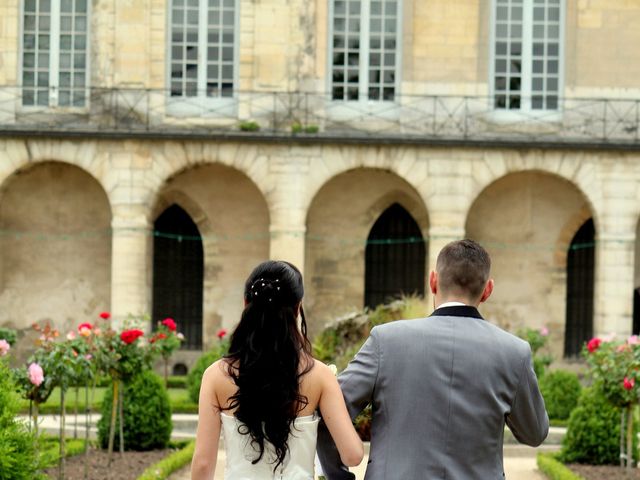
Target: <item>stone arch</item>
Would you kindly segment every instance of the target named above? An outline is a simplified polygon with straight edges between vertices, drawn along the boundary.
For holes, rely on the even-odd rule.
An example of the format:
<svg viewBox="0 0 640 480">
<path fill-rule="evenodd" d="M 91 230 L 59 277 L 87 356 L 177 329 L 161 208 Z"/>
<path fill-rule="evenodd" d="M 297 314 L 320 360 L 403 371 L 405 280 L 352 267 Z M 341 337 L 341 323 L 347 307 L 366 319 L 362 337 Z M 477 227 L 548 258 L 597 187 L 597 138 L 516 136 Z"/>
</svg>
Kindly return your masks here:
<svg viewBox="0 0 640 480">
<path fill-rule="evenodd" d="M 555 174 L 537 169 L 507 173 L 487 186 L 475 199 L 468 212 L 466 223 L 466 235 L 484 245 L 492 256 L 493 270 L 496 286 L 492 297 L 483 307 L 486 313 L 502 326 L 513 331 L 526 327 L 537 328 L 548 327 L 551 333 L 551 348 L 559 359 L 563 355 L 566 315 L 567 251 L 574 235 L 586 220 L 595 216 L 589 199 L 575 184 Z"/>
<path fill-rule="evenodd" d="M 332 178 L 317 192 L 307 212 L 307 230 L 305 260 L 305 272 L 306 288 L 305 305 L 310 313 L 312 330 L 319 328 L 326 319 L 351 311 L 362 309 L 364 304 L 365 270 L 365 248 L 371 228 L 383 212 L 394 203 L 398 203 L 411 214 L 420 228 L 423 238 L 428 238 L 429 219 L 427 208 L 417 190 L 397 174 L 386 169 L 360 167 L 344 172 Z"/>
<path fill-rule="evenodd" d="M 392 148 L 385 146 L 324 145 L 317 154 L 318 158 L 313 160 L 318 163 L 314 167 L 314 175 L 309 178 L 306 187 L 306 202 L 304 206 L 307 210 L 322 188 L 333 179 L 343 174 L 359 169 L 372 169 L 390 172 L 401 178 L 421 195 L 421 203 L 427 203 L 428 177 L 427 162 L 418 160 L 418 148 L 410 146 L 396 146 Z"/>
<path fill-rule="evenodd" d="M 203 345 L 205 349 L 216 340 L 215 333 L 220 327 L 232 328 L 239 319 L 242 307 L 244 281 L 254 267 L 269 257 L 269 209 L 265 198 L 259 188 L 243 171 L 218 163 L 198 163 L 188 168 L 184 168 L 167 179 L 164 185 L 159 189 L 150 212 L 154 218 L 168 206 L 176 203 L 189 214 L 196 224 L 202 236 L 204 259 L 203 310 Z"/>
<path fill-rule="evenodd" d="M 240 173 L 250 180 L 264 198 L 268 205 L 270 200 L 268 193 L 271 189 L 269 171 L 269 161 L 267 156 L 259 154 L 258 145 L 252 144 L 225 143 L 215 142 L 190 142 L 168 141 L 157 146 L 151 154 L 153 158 L 150 171 L 146 176 L 148 187 L 143 200 L 147 205 L 156 206 L 159 198 L 173 179 L 188 171 L 209 165 L 215 165 L 227 167 Z M 153 208 L 148 214 L 153 214 Z"/>
<path fill-rule="evenodd" d="M 91 173 L 73 164 L 57 161 L 24 162 L 22 167 L 5 179 L 0 187 L 0 227 L 7 234 L 0 237 L 0 324 L 7 324 L 23 330 L 34 322 L 49 321 L 62 330 L 75 327 L 77 323 L 93 320 L 99 312 L 109 308 L 111 287 L 111 207 L 108 196 L 102 185 Z"/>
<path fill-rule="evenodd" d="M 597 229 L 599 224 L 604 195 L 601 186 L 601 182 L 597 175 L 597 170 L 593 168 L 591 163 L 587 161 L 586 154 L 575 152 L 530 149 L 532 150 L 502 150 L 489 152 L 472 162 L 471 175 L 472 180 L 468 191 L 467 202 L 467 212 L 476 199 L 490 186 L 500 179 L 508 175 L 521 172 L 538 172 L 550 175 L 568 182 L 584 196 L 591 211 Z"/>
</svg>

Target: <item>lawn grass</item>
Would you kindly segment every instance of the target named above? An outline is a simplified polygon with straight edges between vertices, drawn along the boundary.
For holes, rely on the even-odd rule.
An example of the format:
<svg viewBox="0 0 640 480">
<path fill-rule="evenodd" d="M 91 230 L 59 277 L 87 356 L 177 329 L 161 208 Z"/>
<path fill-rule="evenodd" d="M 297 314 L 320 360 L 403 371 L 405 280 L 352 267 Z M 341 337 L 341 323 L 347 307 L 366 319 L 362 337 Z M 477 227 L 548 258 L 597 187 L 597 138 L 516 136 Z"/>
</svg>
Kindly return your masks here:
<svg viewBox="0 0 640 480">
<path fill-rule="evenodd" d="M 183 388 L 169 388 L 168 391 L 173 413 L 197 413 L 197 405 L 190 401 L 187 390 Z M 60 389 L 56 387 L 49 398 L 45 403 L 40 405 L 39 414 L 55 414 L 60 412 Z M 91 412 L 100 412 L 101 406 L 107 387 L 96 387 L 93 397 L 93 401 L 91 407 Z M 76 404 L 75 389 L 72 388 L 67 391 L 65 401 L 67 414 L 72 413 Z M 85 413 L 85 392 L 82 387 L 79 391 L 77 404 L 79 413 Z M 29 414 L 29 402 L 26 400 L 21 400 L 20 407 L 20 413 L 25 414 Z M 89 396 L 91 402 L 91 390 Z"/>
</svg>

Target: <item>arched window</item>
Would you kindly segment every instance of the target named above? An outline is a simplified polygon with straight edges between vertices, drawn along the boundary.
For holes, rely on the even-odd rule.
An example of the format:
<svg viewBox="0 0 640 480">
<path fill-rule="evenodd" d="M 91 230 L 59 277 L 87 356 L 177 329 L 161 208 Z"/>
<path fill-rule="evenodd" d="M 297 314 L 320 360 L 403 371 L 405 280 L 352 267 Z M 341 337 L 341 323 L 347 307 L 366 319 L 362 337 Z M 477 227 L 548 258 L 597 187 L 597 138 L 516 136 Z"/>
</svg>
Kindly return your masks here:
<svg viewBox="0 0 640 480">
<path fill-rule="evenodd" d="M 400 205 L 395 203 L 382 213 L 372 228 L 368 238 L 365 254 L 365 305 L 372 308 L 386 302 L 403 294 L 413 294 L 424 295 L 425 285 L 425 268 L 426 246 L 419 227 L 411 215 Z"/>
<path fill-rule="evenodd" d="M 567 259 L 566 319 L 564 357 L 573 357 L 578 356 L 585 342 L 593 336 L 594 279 L 595 249 L 594 241 L 595 237 L 595 230 L 593 220 L 589 219 L 581 227 L 575 235 L 569 248 Z"/>
<path fill-rule="evenodd" d="M 167 317 L 174 318 L 178 324 L 179 329 L 185 336 L 184 349 L 202 349 L 203 272 L 203 247 L 198 228 L 187 213 L 177 205 L 171 205 L 156 220 L 154 226 L 153 275 L 153 311 L 152 316 L 153 324 Z"/>
</svg>

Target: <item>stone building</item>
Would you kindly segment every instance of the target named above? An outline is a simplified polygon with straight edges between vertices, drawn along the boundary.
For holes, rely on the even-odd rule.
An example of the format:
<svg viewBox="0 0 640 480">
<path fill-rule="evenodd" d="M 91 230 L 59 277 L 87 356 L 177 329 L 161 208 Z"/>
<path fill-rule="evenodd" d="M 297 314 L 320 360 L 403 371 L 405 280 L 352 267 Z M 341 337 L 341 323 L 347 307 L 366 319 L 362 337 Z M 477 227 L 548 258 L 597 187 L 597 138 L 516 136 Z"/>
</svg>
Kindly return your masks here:
<svg viewBox="0 0 640 480">
<path fill-rule="evenodd" d="M 638 221 L 640 210 L 640 49 L 640 4 L 635 0 L 1 0 L 0 5 L 0 325 L 22 329 L 47 318 L 63 329 L 110 309 L 118 321 L 130 314 L 150 314 L 154 320 L 174 316 L 189 339 L 179 362 L 213 342 L 219 327 L 232 327 L 241 312 L 243 281 L 254 265 L 267 257 L 291 260 L 304 271 L 307 289 L 305 304 L 314 332 L 332 317 L 406 293 L 425 294 L 425 279 L 441 247 L 451 240 L 470 236 L 486 245 L 494 260 L 495 293 L 482 310 L 489 319 L 509 329 L 548 326 L 555 357 L 575 357 L 587 337 L 612 332 L 626 336 L 640 327 L 634 316 L 634 291 L 640 284 Z"/>
</svg>

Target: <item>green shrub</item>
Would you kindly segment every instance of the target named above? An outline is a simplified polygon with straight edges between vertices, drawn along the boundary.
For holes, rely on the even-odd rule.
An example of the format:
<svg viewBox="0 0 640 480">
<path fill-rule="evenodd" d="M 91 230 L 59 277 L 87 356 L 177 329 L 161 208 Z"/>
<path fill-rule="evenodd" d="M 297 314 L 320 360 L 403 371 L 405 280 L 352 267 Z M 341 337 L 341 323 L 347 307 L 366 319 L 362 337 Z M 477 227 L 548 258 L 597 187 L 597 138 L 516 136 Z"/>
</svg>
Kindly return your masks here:
<svg viewBox="0 0 640 480">
<path fill-rule="evenodd" d="M 539 470 L 545 474 L 550 480 L 584 480 L 582 477 L 572 472 L 571 470 L 558 460 L 554 454 L 546 453 L 538 453 L 537 458 L 537 463 Z"/>
<path fill-rule="evenodd" d="M 167 387 L 170 388 L 178 389 L 182 389 L 187 387 L 187 378 L 186 374 L 181 376 L 169 376 L 168 378 Z"/>
<path fill-rule="evenodd" d="M 586 463 L 594 465 L 613 464 L 619 464 L 621 409 L 613 406 L 605 399 L 600 385 L 595 385 L 583 390 L 577 406 L 570 415 L 567 432 L 564 438 L 560 459 L 566 463 Z M 633 448 L 633 458 L 638 459 L 637 440 L 637 435 L 634 435 Z M 637 431 L 637 425 L 634 425 L 634 431 Z"/>
<path fill-rule="evenodd" d="M 163 459 L 159 462 L 147 468 L 137 480 L 164 480 L 171 474 L 191 462 L 195 447 L 195 442 L 189 442 L 186 446 Z"/>
<path fill-rule="evenodd" d="M 572 411 L 577 405 L 582 388 L 577 375 L 572 372 L 561 370 L 554 370 L 546 373 L 540 380 L 540 387 L 550 419 L 555 419 L 563 420 L 568 419 Z"/>
<path fill-rule="evenodd" d="M 203 374 L 208 367 L 223 357 L 228 351 L 228 340 L 221 340 L 214 348 L 200 356 L 187 375 L 187 388 L 189 395 L 189 399 L 193 402 L 197 404 L 199 399 L 199 393 Z"/>
<path fill-rule="evenodd" d="M 172 431 L 171 408 L 169 397 L 164 385 L 164 381 L 156 374 L 148 370 L 144 370 L 134 377 L 129 383 L 125 384 L 123 412 L 124 422 L 124 439 L 125 449 L 143 451 L 164 448 L 168 445 Z M 98 439 L 102 448 L 106 448 L 108 443 L 112 401 L 113 397 L 112 390 L 108 389 L 105 393 L 102 406 L 102 415 L 98 423 Z M 115 448 L 119 448 L 118 422 L 116 422 Z"/>
<path fill-rule="evenodd" d="M 34 434 L 29 431 L 24 423 L 16 421 L 15 416 L 19 404 L 13 377 L 4 359 L 0 359 L 0 480 L 29 480 L 42 478 L 37 472 L 41 468 L 40 459 L 36 451 L 37 440 Z"/>
<path fill-rule="evenodd" d="M 401 319 L 408 319 L 424 317 L 427 309 L 424 299 L 416 296 L 406 296 L 387 305 L 379 305 L 374 310 L 365 309 L 364 311 L 356 312 L 339 320 L 322 331 L 314 338 L 313 345 L 314 356 L 325 363 L 334 363 L 339 371 L 343 370 L 358 351 L 368 337 L 371 329 L 375 326 Z"/>
<path fill-rule="evenodd" d="M 4 339 L 5 340 L 13 347 L 17 339 L 17 331 L 13 329 L 4 327 L 0 327 L 0 339 Z"/>
<path fill-rule="evenodd" d="M 259 131 L 260 127 L 258 123 L 254 121 L 244 121 L 239 124 L 239 127 L 241 131 L 252 132 Z"/>
</svg>

